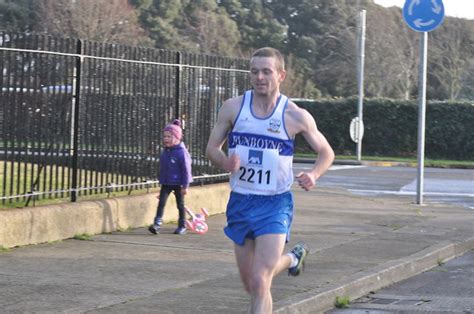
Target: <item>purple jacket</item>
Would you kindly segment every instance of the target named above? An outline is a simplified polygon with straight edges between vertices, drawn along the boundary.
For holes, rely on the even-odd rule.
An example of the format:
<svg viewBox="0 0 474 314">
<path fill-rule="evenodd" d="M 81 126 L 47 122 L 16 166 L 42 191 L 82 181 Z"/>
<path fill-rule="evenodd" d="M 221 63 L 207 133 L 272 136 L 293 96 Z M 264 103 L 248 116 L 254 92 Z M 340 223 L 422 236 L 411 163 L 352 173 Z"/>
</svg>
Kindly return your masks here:
<svg viewBox="0 0 474 314">
<path fill-rule="evenodd" d="M 191 158 L 189 153 L 183 143 L 179 144 L 166 149 L 161 153 L 160 158 L 160 165 L 159 180 L 162 185 L 179 185 L 187 189 L 192 181 L 191 166 Z"/>
</svg>

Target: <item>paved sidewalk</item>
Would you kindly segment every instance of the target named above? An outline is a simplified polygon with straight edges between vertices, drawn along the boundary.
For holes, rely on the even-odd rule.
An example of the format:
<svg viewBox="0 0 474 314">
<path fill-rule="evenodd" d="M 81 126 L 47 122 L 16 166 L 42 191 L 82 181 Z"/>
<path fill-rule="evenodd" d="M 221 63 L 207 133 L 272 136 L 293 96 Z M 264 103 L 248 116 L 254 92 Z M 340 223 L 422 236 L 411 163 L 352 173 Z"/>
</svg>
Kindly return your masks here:
<svg viewBox="0 0 474 314">
<path fill-rule="evenodd" d="M 463 255 L 440 265 L 430 270 L 382 289 L 351 302 L 350 306 L 346 308 L 335 309 L 327 312 L 329 314 L 348 314 L 387 313 L 450 314 L 462 314 L 474 313 L 474 249 Z"/>
<path fill-rule="evenodd" d="M 94 236 L 91 241 L 71 240 L 17 248 L 0 253 L 0 313 L 44 312 L 97 313 L 245 313 L 249 299 L 242 288 L 234 260 L 232 243 L 222 234 L 225 218 L 222 214 L 209 217 L 210 230 L 205 235 L 189 234 L 182 236 L 172 235 L 175 225 L 165 225 L 162 234 L 155 236 L 143 228 Z M 440 204 L 420 206 L 409 203 L 406 199 L 361 197 L 336 189 L 318 189 L 308 193 L 295 188 L 296 215 L 289 247 L 297 241 L 305 240 L 311 249 L 303 275 L 295 278 L 282 274 L 275 279 L 273 285 L 274 309 L 276 313 L 321 313 L 333 307 L 336 296 L 348 296 L 355 299 L 392 283 L 405 279 L 474 248 L 474 211 L 463 208 Z"/>
</svg>

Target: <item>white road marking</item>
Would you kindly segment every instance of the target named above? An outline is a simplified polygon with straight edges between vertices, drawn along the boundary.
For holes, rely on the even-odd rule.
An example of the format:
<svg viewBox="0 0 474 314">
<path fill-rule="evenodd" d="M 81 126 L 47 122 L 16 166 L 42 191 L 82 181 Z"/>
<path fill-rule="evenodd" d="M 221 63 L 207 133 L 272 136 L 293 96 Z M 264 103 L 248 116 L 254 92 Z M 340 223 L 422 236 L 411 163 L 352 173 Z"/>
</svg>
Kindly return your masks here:
<svg viewBox="0 0 474 314">
<path fill-rule="evenodd" d="M 349 192 L 357 193 L 370 194 L 381 194 L 402 195 L 415 195 L 418 193 L 415 191 L 401 191 L 379 190 L 374 190 L 354 189 L 348 189 Z M 425 195 L 439 196 L 466 197 L 470 197 L 474 198 L 474 194 L 468 193 L 460 193 L 438 192 L 431 192 L 427 191 L 422 193 Z"/>
<path fill-rule="evenodd" d="M 330 167 L 329 170 L 341 170 L 346 169 L 361 168 L 366 167 L 368 166 L 358 165 L 334 165 Z M 308 170 L 312 169 L 312 166 L 294 166 L 294 169 L 304 170 Z"/>
<path fill-rule="evenodd" d="M 330 167 L 329 170 L 341 170 L 346 169 L 363 168 L 368 166 L 358 165 L 334 165 Z"/>
<path fill-rule="evenodd" d="M 437 192 L 443 195 L 451 193 L 460 193 L 464 195 L 474 195 L 474 180 L 465 180 L 443 179 L 429 178 L 425 178 L 423 190 L 425 190 L 433 193 Z M 413 181 L 406 185 L 401 188 L 400 191 L 405 192 L 412 192 L 417 191 L 417 180 L 413 180 Z"/>
</svg>

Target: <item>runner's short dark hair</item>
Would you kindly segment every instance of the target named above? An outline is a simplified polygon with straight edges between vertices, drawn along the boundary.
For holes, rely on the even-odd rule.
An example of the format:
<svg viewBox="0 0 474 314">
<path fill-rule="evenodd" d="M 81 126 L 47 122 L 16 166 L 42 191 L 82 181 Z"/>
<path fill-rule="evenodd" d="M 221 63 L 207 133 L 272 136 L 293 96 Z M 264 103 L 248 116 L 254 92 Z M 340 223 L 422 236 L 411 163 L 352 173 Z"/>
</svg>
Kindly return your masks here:
<svg viewBox="0 0 474 314">
<path fill-rule="evenodd" d="M 276 49 L 275 48 L 267 47 L 257 49 L 252 55 L 252 58 L 257 57 L 271 57 L 276 59 L 277 61 L 277 69 L 282 72 L 285 68 L 285 63 L 283 55 Z"/>
</svg>

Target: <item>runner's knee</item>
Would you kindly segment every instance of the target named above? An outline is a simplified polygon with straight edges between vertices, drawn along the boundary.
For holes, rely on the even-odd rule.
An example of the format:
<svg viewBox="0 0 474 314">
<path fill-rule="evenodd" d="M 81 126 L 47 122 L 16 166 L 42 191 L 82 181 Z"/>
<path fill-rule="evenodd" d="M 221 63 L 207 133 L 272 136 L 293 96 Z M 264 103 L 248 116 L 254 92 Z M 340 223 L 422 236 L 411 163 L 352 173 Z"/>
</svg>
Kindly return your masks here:
<svg viewBox="0 0 474 314">
<path fill-rule="evenodd" d="M 263 296 L 270 290 L 271 283 L 272 279 L 270 275 L 268 274 L 260 273 L 257 273 L 253 274 L 249 283 L 250 292 L 252 295 Z"/>
</svg>

